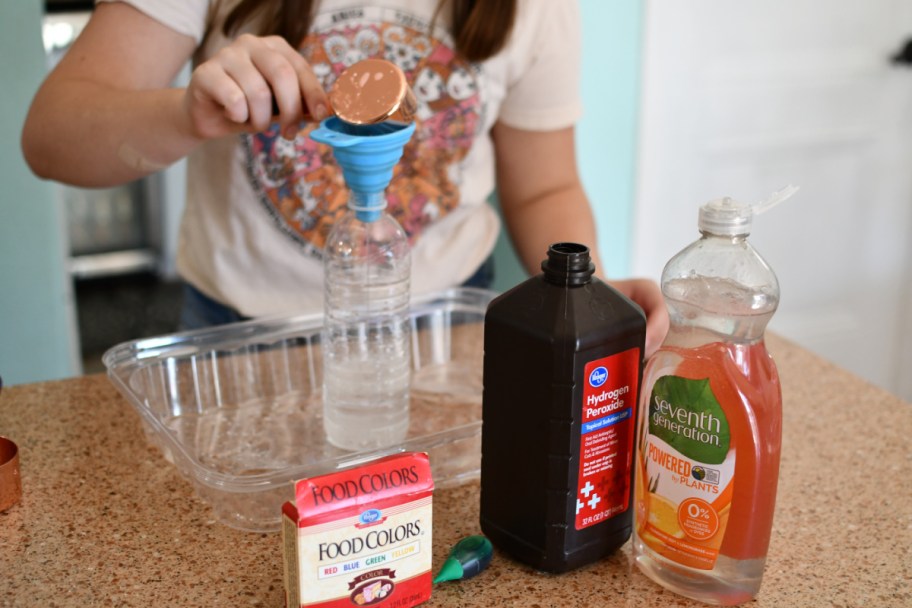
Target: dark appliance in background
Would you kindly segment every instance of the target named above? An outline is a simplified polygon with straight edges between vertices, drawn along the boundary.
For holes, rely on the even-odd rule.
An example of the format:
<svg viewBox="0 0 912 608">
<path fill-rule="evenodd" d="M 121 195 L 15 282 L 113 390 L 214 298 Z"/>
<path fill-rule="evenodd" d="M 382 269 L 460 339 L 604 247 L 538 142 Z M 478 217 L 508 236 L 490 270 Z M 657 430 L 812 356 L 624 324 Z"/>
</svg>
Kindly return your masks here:
<svg viewBox="0 0 912 608">
<path fill-rule="evenodd" d="M 121 342 L 175 331 L 179 314 L 180 292 L 174 268 L 178 224 L 182 212 L 185 186 L 184 162 L 156 174 L 118 187 L 93 189 L 56 185 L 57 197 L 64 210 L 69 255 L 66 266 L 72 279 L 84 373 L 101 371 L 100 355 L 108 348 Z M 49 71 L 63 57 L 89 20 L 94 4 L 91 0 L 47 0 L 42 24 L 42 34 Z"/>
</svg>

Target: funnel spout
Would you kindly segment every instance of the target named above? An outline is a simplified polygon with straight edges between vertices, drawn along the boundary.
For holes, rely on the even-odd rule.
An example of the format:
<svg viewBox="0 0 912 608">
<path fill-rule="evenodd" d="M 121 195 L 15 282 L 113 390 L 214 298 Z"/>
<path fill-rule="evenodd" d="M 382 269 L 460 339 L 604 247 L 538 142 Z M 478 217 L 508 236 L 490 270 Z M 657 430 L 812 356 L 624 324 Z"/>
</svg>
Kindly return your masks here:
<svg viewBox="0 0 912 608">
<path fill-rule="evenodd" d="M 313 140 L 331 146 L 336 160 L 341 167 L 346 184 L 352 193 L 349 206 L 361 220 L 367 222 L 376 220 L 385 205 L 384 193 L 392 178 L 394 168 L 401 158 L 404 146 L 410 139 L 415 129 L 415 123 L 388 122 L 361 126 L 350 125 L 335 117 L 324 120 L 310 135 Z M 381 206 L 377 206 L 378 199 L 383 202 Z"/>
</svg>

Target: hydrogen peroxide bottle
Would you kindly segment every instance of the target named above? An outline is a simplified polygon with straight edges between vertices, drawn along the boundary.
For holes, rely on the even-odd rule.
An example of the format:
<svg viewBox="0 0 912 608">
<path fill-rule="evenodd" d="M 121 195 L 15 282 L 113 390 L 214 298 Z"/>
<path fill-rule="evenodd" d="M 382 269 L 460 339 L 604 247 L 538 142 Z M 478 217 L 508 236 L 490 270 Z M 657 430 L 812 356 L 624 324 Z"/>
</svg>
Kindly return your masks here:
<svg viewBox="0 0 912 608">
<path fill-rule="evenodd" d="M 321 344 L 323 356 L 323 420 L 327 441 L 338 447 L 351 450 L 375 449 L 401 443 L 406 437 L 409 425 L 410 365 L 410 248 L 406 234 L 397 221 L 386 212 L 385 192 L 403 149 L 415 129 L 414 123 L 384 123 L 357 127 L 331 117 L 310 135 L 314 140 L 331 145 L 350 192 L 347 212 L 330 231 L 324 251 L 324 326 Z"/>
<path fill-rule="evenodd" d="M 775 194 L 769 201 L 752 207 L 727 198 L 706 203 L 699 211 L 700 238 L 671 259 L 664 269 L 661 284 L 672 322 L 665 341 L 646 367 L 639 411 L 635 485 L 636 519 L 633 553 L 636 564 L 651 579 L 681 595 L 712 604 L 733 605 L 748 601 L 759 592 L 770 537 L 777 486 L 781 438 L 781 392 L 776 368 L 764 344 L 764 330 L 779 304 L 779 285 L 771 268 L 747 241 L 753 216 L 792 195 L 794 187 Z"/>
<path fill-rule="evenodd" d="M 483 406 L 480 523 L 485 535 L 501 550 L 520 561 L 547 572 L 563 572 L 590 563 L 614 551 L 630 537 L 632 526 L 632 493 L 631 474 L 636 404 L 645 342 L 645 316 L 637 305 L 596 277 L 587 246 L 563 242 L 550 247 L 540 273 L 494 299 L 487 309 L 484 329 Z"/>
</svg>

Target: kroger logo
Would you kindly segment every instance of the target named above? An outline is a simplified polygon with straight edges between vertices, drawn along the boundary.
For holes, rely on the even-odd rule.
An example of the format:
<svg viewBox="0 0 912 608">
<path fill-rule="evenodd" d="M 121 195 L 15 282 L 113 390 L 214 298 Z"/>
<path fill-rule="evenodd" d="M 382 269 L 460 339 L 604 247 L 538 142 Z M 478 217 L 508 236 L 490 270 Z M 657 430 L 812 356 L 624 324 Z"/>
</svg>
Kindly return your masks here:
<svg viewBox="0 0 912 608">
<path fill-rule="evenodd" d="M 605 383 L 608 377 L 608 372 L 606 368 L 601 366 L 592 371 L 589 377 L 589 381 L 590 385 L 594 387 L 598 387 Z"/>
<path fill-rule="evenodd" d="M 359 517 L 361 523 L 367 524 L 375 522 L 380 519 L 381 515 L 381 511 L 377 509 L 370 509 L 363 512 Z"/>
</svg>

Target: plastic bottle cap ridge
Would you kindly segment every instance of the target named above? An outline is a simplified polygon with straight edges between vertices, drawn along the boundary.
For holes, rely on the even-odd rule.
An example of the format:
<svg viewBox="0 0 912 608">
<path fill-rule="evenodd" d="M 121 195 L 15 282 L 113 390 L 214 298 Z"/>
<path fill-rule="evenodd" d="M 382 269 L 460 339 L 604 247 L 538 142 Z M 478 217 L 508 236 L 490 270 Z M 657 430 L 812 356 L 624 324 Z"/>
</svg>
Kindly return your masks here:
<svg viewBox="0 0 912 608">
<path fill-rule="evenodd" d="M 750 204 L 740 202 L 728 197 L 713 200 L 706 203 L 700 208 L 698 224 L 700 231 L 711 234 L 726 236 L 749 235 L 753 216 L 764 212 L 786 200 L 798 191 L 798 187 L 790 186 L 774 193 L 767 199 L 758 203 Z"/>
</svg>

